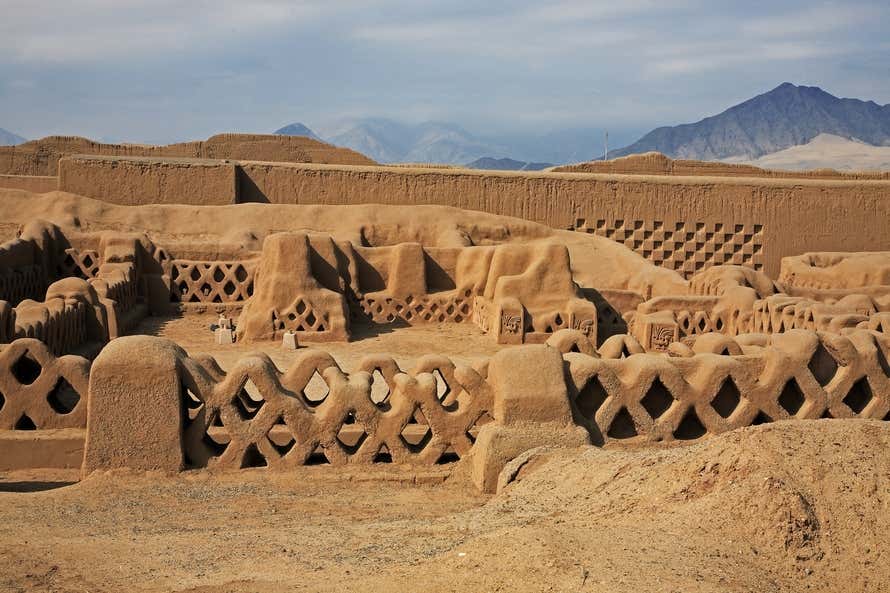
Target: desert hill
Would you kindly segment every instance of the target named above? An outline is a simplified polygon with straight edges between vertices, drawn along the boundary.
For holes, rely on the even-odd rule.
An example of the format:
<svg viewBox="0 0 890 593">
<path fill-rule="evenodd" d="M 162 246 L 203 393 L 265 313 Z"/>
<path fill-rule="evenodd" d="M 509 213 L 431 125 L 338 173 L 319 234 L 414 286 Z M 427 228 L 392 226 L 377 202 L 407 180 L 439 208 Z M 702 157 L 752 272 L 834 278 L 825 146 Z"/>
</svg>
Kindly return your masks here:
<svg viewBox="0 0 890 593">
<path fill-rule="evenodd" d="M 878 146 L 890 146 L 890 105 L 881 106 L 872 101 L 836 97 L 817 87 L 797 86 L 790 83 L 784 83 L 775 89 L 734 106 L 719 114 L 691 124 L 657 128 L 629 146 L 609 153 L 610 158 L 652 151 L 657 151 L 675 158 L 714 160 L 733 158 L 750 160 L 794 146 L 806 144 L 821 134 L 825 133 Z"/>
<path fill-rule="evenodd" d="M 737 162 L 769 169 L 800 170 L 808 170 L 830 168 L 845 171 L 883 170 L 890 171 L 890 146 L 876 146 L 830 134 L 822 133 L 804 145 L 792 147 L 751 160 L 726 159 L 726 162 Z"/>
<path fill-rule="evenodd" d="M 362 154 L 303 136 L 234 134 L 218 134 L 206 140 L 159 146 L 128 144 L 107 144 L 80 137 L 66 136 L 53 136 L 27 142 L 17 146 L 0 148 L 0 174 L 19 175 L 58 175 L 58 158 L 78 154 L 122 156 L 201 158 L 354 165 L 372 165 L 376 163 Z"/>
<path fill-rule="evenodd" d="M 0 146 L 6 146 L 20 144 L 26 141 L 26 139 L 20 136 L 2 128 L 0 128 Z"/>
</svg>

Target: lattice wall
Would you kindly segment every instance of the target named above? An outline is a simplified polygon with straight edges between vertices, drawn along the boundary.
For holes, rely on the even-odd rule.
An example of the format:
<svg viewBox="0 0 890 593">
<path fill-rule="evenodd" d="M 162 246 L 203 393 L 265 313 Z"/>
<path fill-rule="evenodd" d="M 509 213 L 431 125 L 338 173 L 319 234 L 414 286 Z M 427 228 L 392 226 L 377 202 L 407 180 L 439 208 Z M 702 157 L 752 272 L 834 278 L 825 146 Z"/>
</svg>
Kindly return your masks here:
<svg viewBox="0 0 890 593">
<path fill-rule="evenodd" d="M 285 373 L 280 372 L 266 355 L 258 355 L 241 360 L 226 374 L 209 357 L 184 360 L 183 408 L 187 417 L 183 440 L 189 465 L 236 468 L 256 466 L 287 467 L 306 464 L 387 463 L 433 464 L 453 460 L 467 454 L 472 446 L 478 426 L 488 420 L 493 395 L 485 379 L 487 369 L 457 366 L 444 357 L 424 357 L 410 373 L 403 372 L 392 358 L 384 356 L 366 357 L 356 371 L 347 376 L 327 353 L 307 350 Z"/>
<path fill-rule="evenodd" d="M 0 430 L 28 430 L 62 428 L 85 428 L 90 362 L 82 357 L 69 355 L 58 358 L 51 353 L 45 344 L 35 339 L 19 339 L 4 347 L 0 354 Z"/>
<path fill-rule="evenodd" d="M 890 341 L 881 334 L 860 330 L 846 336 L 800 331 L 774 336 L 772 345 L 755 354 L 740 356 L 701 355 L 678 359 L 659 355 L 643 354 L 615 360 L 595 358 L 581 354 L 571 353 L 564 355 L 570 366 L 572 398 L 579 422 L 587 426 L 596 442 L 617 442 L 627 438 L 649 442 L 693 439 L 746 426 L 790 418 L 807 419 L 859 417 L 890 420 Z"/>
<path fill-rule="evenodd" d="M 227 303 L 245 301 L 253 294 L 253 282 L 258 260 L 236 261 L 209 261 L 167 260 L 164 264 L 171 279 L 171 297 L 174 302 L 191 303 Z"/>
<path fill-rule="evenodd" d="M 622 243 L 656 264 L 677 271 L 688 278 L 698 271 L 715 265 L 726 264 L 744 265 L 760 271 L 763 266 L 763 224 L 732 224 L 688 221 L 676 222 L 653 220 L 600 219 L 594 220 L 578 219 L 574 229 L 608 238 Z"/>
<path fill-rule="evenodd" d="M 449 292 L 443 295 L 435 294 L 428 294 L 415 297 L 410 295 L 404 299 L 400 299 L 389 297 L 371 297 L 364 295 L 356 304 L 363 314 L 378 323 L 393 323 L 397 318 L 412 324 L 428 322 L 433 323 L 450 322 L 459 323 L 471 320 L 474 296 L 470 290 L 460 293 Z"/>
<path fill-rule="evenodd" d="M 73 248 L 66 248 L 57 261 L 55 273 L 57 278 L 76 277 L 87 279 L 95 278 L 98 273 L 101 261 L 98 251 L 89 249 L 81 250 Z"/>
</svg>

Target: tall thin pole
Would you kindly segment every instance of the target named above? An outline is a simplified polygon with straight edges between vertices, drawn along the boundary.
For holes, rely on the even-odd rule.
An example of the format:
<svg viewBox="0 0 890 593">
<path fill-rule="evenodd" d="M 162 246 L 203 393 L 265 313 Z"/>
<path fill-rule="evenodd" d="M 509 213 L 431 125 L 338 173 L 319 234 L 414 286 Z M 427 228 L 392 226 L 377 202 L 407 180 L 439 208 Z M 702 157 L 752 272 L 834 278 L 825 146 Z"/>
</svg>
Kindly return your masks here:
<svg viewBox="0 0 890 593">
<path fill-rule="evenodd" d="M 604 160 L 607 161 L 608 159 L 608 131 L 606 130 L 604 134 L 604 148 L 605 146 L 604 155 Z"/>
</svg>

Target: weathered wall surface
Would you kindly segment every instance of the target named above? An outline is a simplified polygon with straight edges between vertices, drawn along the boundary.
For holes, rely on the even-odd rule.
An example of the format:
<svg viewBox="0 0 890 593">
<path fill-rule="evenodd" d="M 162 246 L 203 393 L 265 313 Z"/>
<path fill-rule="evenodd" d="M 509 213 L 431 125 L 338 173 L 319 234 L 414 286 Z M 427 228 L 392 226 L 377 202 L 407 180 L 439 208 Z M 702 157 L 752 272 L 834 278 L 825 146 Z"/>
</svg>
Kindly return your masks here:
<svg viewBox="0 0 890 593">
<path fill-rule="evenodd" d="M 837 180 L 617 175 L 542 172 L 536 173 L 241 162 L 237 164 L 235 199 L 229 202 L 222 192 L 209 192 L 203 183 L 186 181 L 189 176 L 198 176 L 199 169 L 150 169 L 148 160 L 127 159 L 131 164 L 122 168 L 111 158 L 78 157 L 64 160 L 59 189 L 120 204 L 173 203 L 203 205 L 239 202 L 261 202 L 277 204 L 436 204 L 517 217 L 564 229 L 573 229 L 609 237 L 628 246 L 654 262 L 690 275 L 696 271 L 722 263 L 746 265 L 777 277 L 782 257 L 812 251 L 890 251 L 890 236 L 886 221 L 890 212 L 890 180 Z M 173 172 L 183 177 L 180 183 L 162 184 L 154 177 Z"/>
<path fill-rule="evenodd" d="M 354 204 L 359 203 L 409 204 L 439 204 L 529 219 L 557 228 L 581 230 L 609 237 L 624 243 L 656 263 L 690 274 L 712 265 L 724 263 L 747 265 L 777 276 L 782 257 L 812 251 L 861 251 L 890 249 L 890 234 L 885 223 L 890 212 L 890 181 L 793 180 L 741 178 L 491 172 L 298 165 L 240 163 L 243 176 L 239 188 L 239 200 L 278 203 Z"/>
<path fill-rule="evenodd" d="M 0 174 L 0 188 L 11 189 L 18 189 L 36 193 L 43 193 L 58 190 L 58 177 L 54 176 L 5 175 Z"/>
<path fill-rule="evenodd" d="M 73 155 L 85 154 L 105 156 L 171 158 L 246 159 L 280 162 L 297 162 L 335 164 L 374 165 L 374 161 L 357 152 L 304 137 L 293 136 L 243 134 L 220 134 L 203 141 L 196 141 L 160 146 L 129 144 L 104 144 L 80 137 L 54 136 L 24 143 L 16 146 L 0 147 L 0 174 L 43 176 L 54 176 L 58 174 L 58 162 L 60 158 Z"/>
<path fill-rule="evenodd" d="M 557 172 L 660 175 L 752 177 L 821 179 L 856 180 L 871 180 L 890 179 L 890 172 L 842 172 L 831 169 L 821 169 L 806 171 L 789 171 L 765 169 L 749 165 L 680 159 L 676 160 L 658 152 L 650 152 L 604 161 L 593 161 L 555 167 L 550 170 Z"/>
<path fill-rule="evenodd" d="M 126 205 L 173 203 L 188 203 L 206 205 L 233 204 L 236 200 L 236 171 L 234 163 L 217 160 L 183 159 L 161 159 L 89 156 L 84 158 L 72 157 L 61 159 L 59 165 L 59 186 L 69 192 Z"/>
</svg>

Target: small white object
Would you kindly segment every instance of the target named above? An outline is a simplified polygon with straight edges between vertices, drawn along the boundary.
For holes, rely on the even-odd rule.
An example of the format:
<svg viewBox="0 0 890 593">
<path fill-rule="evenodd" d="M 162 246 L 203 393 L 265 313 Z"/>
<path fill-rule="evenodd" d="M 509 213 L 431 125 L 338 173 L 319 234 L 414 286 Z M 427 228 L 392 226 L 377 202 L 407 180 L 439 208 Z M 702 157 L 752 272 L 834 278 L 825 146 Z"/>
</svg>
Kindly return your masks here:
<svg viewBox="0 0 890 593">
<path fill-rule="evenodd" d="M 283 334 L 282 346 L 284 349 L 295 350 L 298 348 L 298 342 L 297 337 L 295 332 L 289 330 Z"/>
<path fill-rule="evenodd" d="M 233 332 L 231 328 L 224 328 L 220 327 L 215 330 L 216 343 L 219 345 L 223 345 L 230 344 L 234 343 L 234 336 Z"/>
</svg>

